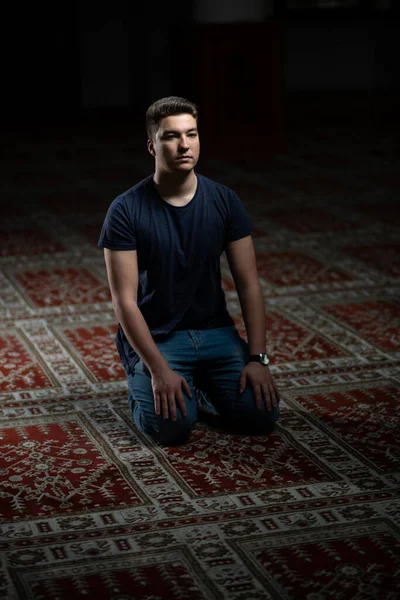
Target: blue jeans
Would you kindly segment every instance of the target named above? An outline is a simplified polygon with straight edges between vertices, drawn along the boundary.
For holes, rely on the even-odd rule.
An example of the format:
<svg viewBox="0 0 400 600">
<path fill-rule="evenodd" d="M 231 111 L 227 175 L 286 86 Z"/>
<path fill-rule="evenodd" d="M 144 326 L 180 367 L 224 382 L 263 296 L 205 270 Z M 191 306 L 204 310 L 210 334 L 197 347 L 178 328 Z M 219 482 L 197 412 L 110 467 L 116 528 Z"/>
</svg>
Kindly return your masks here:
<svg viewBox="0 0 400 600">
<path fill-rule="evenodd" d="M 133 374 L 128 376 L 129 402 L 135 424 L 144 434 L 153 440 L 165 445 L 178 445 L 186 441 L 195 425 L 198 417 L 198 404 L 203 404 L 210 400 L 221 420 L 229 429 L 247 434 L 261 434 L 270 432 L 279 417 L 279 405 L 268 412 L 264 404 L 261 410 L 256 407 L 252 386 L 248 383 L 243 393 L 239 394 L 239 378 L 248 358 L 249 352 L 247 342 L 241 338 L 235 326 L 231 326 L 205 330 L 184 330 L 172 332 L 166 339 L 154 341 L 171 369 L 185 378 L 189 385 L 192 393 L 192 399 L 183 391 L 188 414 L 184 418 L 177 403 L 177 420 L 165 419 L 155 414 L 153 390 L 151 384 L 151 375 L 147 367 L 141 360 L 136 364 Z"/>
</svg>

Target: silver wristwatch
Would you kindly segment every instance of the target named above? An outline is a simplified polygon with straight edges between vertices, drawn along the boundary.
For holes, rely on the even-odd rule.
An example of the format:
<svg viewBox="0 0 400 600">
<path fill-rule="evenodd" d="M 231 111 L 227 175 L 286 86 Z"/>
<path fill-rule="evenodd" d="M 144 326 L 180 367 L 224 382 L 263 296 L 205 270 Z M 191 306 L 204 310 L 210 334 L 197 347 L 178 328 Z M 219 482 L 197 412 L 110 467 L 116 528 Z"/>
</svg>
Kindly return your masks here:
<svg viewBox="0 0 400 600">
<path fill-rule="evenodd" d="M 270 361 L 268 355 L 265 353 L 262 353 L 258 354 L 250 355 L 248 362 L 258 362 L 263 365 L 266 366 L 268 365 Z"/>
</svg>

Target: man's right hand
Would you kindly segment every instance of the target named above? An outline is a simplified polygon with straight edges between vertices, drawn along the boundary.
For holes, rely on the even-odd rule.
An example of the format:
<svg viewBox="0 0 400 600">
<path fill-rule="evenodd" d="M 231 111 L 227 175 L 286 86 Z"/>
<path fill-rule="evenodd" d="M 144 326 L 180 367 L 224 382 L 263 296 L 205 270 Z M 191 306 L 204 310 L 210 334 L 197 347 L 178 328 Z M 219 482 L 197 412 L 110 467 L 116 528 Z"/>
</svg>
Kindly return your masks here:
<svg viewBox="0 0 400 600">
<path fill-rule="evenodd" d="M 183 395 L 182 388 L 191 399 L 192 396 L 190 387 L 185 378 L 173 371 L 170 367 L 167 366 L 157 373 L 152 373 L 152 386 L 154 398 L 155 411 L 157 415 L 161 414 L 165 420 L 170 416 L 174 422 L 177 418 L 177 413 L 176 404 L 178 404 L 184 417 L 188 415 L 185 400 Z"/>
</svg>

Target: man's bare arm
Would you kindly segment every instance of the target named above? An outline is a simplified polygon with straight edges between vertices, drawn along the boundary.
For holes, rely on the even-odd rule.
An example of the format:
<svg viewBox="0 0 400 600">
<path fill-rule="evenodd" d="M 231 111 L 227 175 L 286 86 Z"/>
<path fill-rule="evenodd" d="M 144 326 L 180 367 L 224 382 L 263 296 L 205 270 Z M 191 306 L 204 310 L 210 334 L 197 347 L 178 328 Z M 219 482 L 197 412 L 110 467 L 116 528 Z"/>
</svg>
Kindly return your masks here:
<svg viewBox="0 0 400 600">
<path fill-rule="evenodd" d="M 122 327 L 128 341 L 151 372 L 156 373 L 168 365 L 154 341 L 147 324 L 137 304 L 138 275 L 137 250 L 125 251 L 120 251 L 104 249 L 104 254 L 108 278 L 114 310 L 118 320 Z"/>
<path fill-rule="evenodd" d="M 238 295 L 246 328 L 250 354 L 257 354 L 266 352 L 266 313 L 257 270 L 255 252 L 251 236 L 247 236 L 243 238 L 229 243 L 226 248 L 226 253 L 230 269 L 234 280 Z"/>
<path fill-rule="evenodd" d="M 108 278 L 114 309 L 118 320 L 122 327 L 129 342 L 151 373 L 153 394 L 156 414 L 173 420 L 177 420 L 177 403 L 182 411 L 183 417 L 187 417 L 187 410 L 183 393 L 183 389 L 190 398 L 191 392 L 188 382 L 183 377 L 171 370 L 167 362 L 160 352 L 154 341 L 147 324 L 137 304 L 138 273 L 137 256 L 137 251 L 117 251 L 105 249 L 104 253 Z"/>
</svg>

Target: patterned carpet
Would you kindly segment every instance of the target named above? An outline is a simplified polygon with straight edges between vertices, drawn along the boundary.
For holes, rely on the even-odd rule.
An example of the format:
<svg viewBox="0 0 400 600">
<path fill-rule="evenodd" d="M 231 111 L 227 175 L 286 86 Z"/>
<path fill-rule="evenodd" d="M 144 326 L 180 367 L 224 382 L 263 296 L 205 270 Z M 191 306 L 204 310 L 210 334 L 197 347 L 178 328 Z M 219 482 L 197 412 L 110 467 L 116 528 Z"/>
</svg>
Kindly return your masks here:
<svg viewBox="0 0 400 600">
<path fill-rule="evenodd" d="M 128 410 L 125 377 L 114 346 L 115 323 L 101 250 L 95 246 L 107 206 L 114 196 L 151 172 L 152 163 L 145 150 L 145 139 L 131 138 L 119 124 L 100 123 L 95 126 L 46 129 L 8 136 L 0 227 L 0 413 L 1 417 L 0 488 L 0 597 L 10 599 L 62 600 L 88 597 L 115 600 L 259 600 L 270 599 L 295 600 L 395 600 L 400 598 L 400 466 L 399 399 L 400 377 L 399 318 L 400 250 L 398 137 L 388 129 L 376 133 L 366 128 L 318 128 L 290 131 L 287 152 L 264 160 L 226 162 L 200 158 L 198 171 L 236 189 L 257 226 L 254 239 L 268 322 L 268 349 L 273 359 L 271 368 L 282 395 L 282 416 L 276 431 L 268 437 L 246 437 L 224 433 L 207 417 L 200 421 L 188 444 L 166 449 L 149 443 L 133 426 Z M 245 338 L 237 296 L 223 256 L 223 275 L 229 310 Z"/>
</svg>

